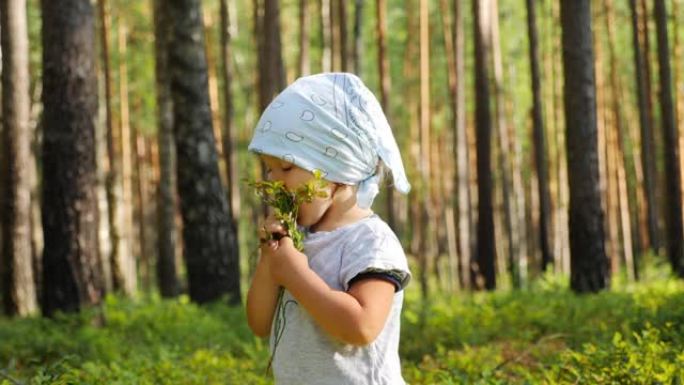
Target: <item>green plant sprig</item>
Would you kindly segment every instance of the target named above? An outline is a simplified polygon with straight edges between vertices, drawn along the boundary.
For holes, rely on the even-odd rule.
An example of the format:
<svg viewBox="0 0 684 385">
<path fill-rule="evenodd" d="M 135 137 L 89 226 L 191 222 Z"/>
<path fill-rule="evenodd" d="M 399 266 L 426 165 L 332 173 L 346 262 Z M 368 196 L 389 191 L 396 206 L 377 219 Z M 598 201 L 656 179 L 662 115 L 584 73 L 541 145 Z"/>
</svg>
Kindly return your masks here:
<svg viewBox="0 0 684 385">
<path fill-rule="evenodd" d="M 250 187 L 254 188 L 256 195 L 267 205 L 274 209 L 275 218 L 283 223 L 286 231 L 286 235 L 292 238 L 294 245 L 299 251 L 303 251 L 303 235 L 297 228 L 297 219 L 300 205 L 303 203 L 311 203 L 316 197 L 325 198 L 328 196 L 326 192 L 321 190 L 328 184 L 322 178 L 322 172 L 315 169 L 313 179 L 299 187 L 294 191 L 289 190 L 282 181 L 265 181 L 249 182 Z M 279 239 L 277 234 L 269 234 L 270 239 Z"/>
<path fill-rule="evenodd" d="M 303 234 L 297 229 L 297 220 L 300 204 L 305 203 L 311 203 L 316 197 L 325 198 L 329 195 L 323 190 L 328 183 L 322 179 L 322 172 L 316 169 L 313 173 L 314 179 L 300 186 L 294 191 L 289 190 L 282 181 L 268 181 L 248 182 L 249 186 L 254 188 L 255 194 L 267 205 L 274 209 L 275 218 L 283 223 L 287 236 L 291 237 L 296 250 L 303 251 Z M 266 371 L 270 371 L 274 357 L 286 324 L 285 309 L 283 302 L 283 288 L 279 287 L 274 323 L 274 347 L 267 366 Z M 268 239 L 280 239 L 280 234 L 270 233 Z"/>
</svg>

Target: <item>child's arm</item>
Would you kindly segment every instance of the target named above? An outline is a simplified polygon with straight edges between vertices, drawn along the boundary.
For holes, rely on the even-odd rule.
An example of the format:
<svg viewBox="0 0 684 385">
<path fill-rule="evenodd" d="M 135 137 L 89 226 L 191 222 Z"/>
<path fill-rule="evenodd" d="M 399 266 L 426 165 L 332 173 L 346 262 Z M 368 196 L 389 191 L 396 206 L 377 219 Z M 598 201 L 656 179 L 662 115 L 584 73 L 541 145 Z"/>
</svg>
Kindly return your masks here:
<svg viewBox="0 0 684 385">
<path fill-rule="evenodd" d="M 274 313 L 277 304 L 279 288 L 272 278 L 270 268 L 269 259 L 264 257 L 264 251 L 265 247 L 262 245 L 260 258 L 247 295 L 246 311 L 249 326 L 256 335 L 260 337 L 265 337 L 269 335 Z M 259 237 L 265 237 L 267 233 L 279 233 L 284 234 L 285 231 L 280 223 L 271 216 L 265 222 L 262 233 Z"/>
<path fill-rule="evenodd" d="M 384 280 L 369 278 L 357 282 L 346 292 L 332 289 L 313 271 L 309 268 L 306 256 L 295 249 L 290 238 L 286 237 L 277 242 L 271 242 L 263 253 L 270 261 L 271 272 L 274 282 L 285 287 L 309 313 L 319 326 L 332 336 L 345 343 L 356 345 L 368 345 L 381 333 L 391 308 L 396 286 Z"/>
<path fill-rule="evenodd" d="M 262 256 L 259 260 L 247 295 L 246 308 L 248 324 L 254 334 L 260 337 L 266 337 L 269 335 L 278 297 L 278 286 L 272 279 L 267 260 Z"/>
</svg>

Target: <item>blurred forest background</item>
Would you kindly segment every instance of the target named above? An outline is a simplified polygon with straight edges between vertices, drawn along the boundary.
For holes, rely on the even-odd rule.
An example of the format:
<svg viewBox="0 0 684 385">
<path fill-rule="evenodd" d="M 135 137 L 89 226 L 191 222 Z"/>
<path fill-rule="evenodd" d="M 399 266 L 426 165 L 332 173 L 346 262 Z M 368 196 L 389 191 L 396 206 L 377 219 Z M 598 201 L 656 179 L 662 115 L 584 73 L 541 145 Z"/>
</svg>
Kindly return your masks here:
<svg viewBox="0 0 684 385">
<path fill-rule="evenodd" d="M 531 332 L 519 347 L 503 346 L 474 354 L 460 344 L 485 343 L 473 315 L 487 309 L 525 330 L 538 330 L 522 314 L 547 307 L 536 289 L 557 300 L 559 313 L 580 309 L 588 317 L 612 317 L 599 310 L 613 298 L 629 320 L 643 303 L 610 297 L 576 297 L 571 293 L 624 292 L 659 293 L 658 310 L 682 302 L 684 264 L 682 128 L 684 124 L 684 3 L 680 0 L 431 0 L 148 0 L 0 0 L 2 94 L 0 166 L 0 284 L 4 313 L 0 333 L 14 349 L 41 324 L 40 314 L 59 321 L 50 327 L 59 331 L 61 312 L 81 312 L 80 320 L 92 330 L 117 323 L 116 314 L 133 320 L 164 313 L 170 319 L 126 327 L 149 329 L 154 322 L 203 319 L 213 332 L 216 320 L 231 319 L 239 349 L 249 362 L 265 355 L 265 347 L 249 338 L 238 308 L 257 257 L 256 227 L 264 211 L 246 181 L 262 177 L 257 157 L 245 150 L 261 112 L 276 94 L 299 76 L 326 70 L 357 73 L 381 101 L 399 143 L 413 191 L 402 197 L 387 186 L 373 207 L 395 230 L 407 251 L 414 276 L 405 324 L 431 348 L 408 338 L 409 378 L 418 383 L 439 382 L 453 374 L 424 355 L 441 345 L 441 362 L 476 360 L 472 372 L 493 379 L 509 369 L 483 372 L 479 359 L 514 367 L 534 355 L 576 347 L 596 336 L 588 332 L 558 348 L 555 335 Z M 684 324 L 684 312 L 604 326 L 607 345 L 621 349 L 612 332 L 634 333 L 656 345 L 669 340 L 653 363 L 672 365 L 671 375 L 684 376 L 681 327 L 666 338 L 658 336 L 674 318 Z M 9 369 L 0 371 L 0 382 L 19 383 L 15 376 L 64 376 L 79 365 L 61 356 L 59 375 L 44 366 L 55 361 L 40 345 L 21 353 L 0 349 Z M 441 314 L 445 329 L 460 316 L 473 327 L 438 341 L 418 332 Z M 431 295 L 453 302 L 447 313 L 429 312 Z M 213 358 L 237 371 L 255 367 L 229 363 L 233 353 Z M 98 351 L 110 373 L 117 373 L 108 362 L 119 353 Z M 460 347 L 458 360 L 449 355 L 449 344 Z M 566 324 L 567 330 L 583 330 L 587 325 Z M 434 378 L 422 377 L 423 370 L 440 372 Z M 518 304 L 521 308 L 499 308 L 503 303 Z M 205 314 L 193 304 L 207 304 Z"/>
</svg>

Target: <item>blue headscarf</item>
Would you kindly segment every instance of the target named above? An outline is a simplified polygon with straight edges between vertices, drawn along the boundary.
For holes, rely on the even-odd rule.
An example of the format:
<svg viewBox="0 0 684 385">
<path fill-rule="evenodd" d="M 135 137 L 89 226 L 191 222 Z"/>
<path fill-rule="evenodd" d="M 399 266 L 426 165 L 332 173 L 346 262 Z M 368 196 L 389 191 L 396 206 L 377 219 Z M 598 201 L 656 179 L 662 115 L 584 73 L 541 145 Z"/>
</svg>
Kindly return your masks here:
<svg viewBox="0 0 684 385">
<path fill-rule="evenodd" d="M 351 185 L 358 185 L 357 204 L 363 208 L 369 208 L 379 190 L 378 162 L 382 161 L 391 171 L 395 188 L 402 193 L 408 193 L 410 189 L 398 147 L 388 122 L 376 98 L 357 76 L 347 73 L 325 73 L 299 78 L 278 95 L 264 111 L 258 123 L 249 147 L 250 151 L 283 159 L 311 172 L 320 170 L 325 180 Z"/>
</svg>

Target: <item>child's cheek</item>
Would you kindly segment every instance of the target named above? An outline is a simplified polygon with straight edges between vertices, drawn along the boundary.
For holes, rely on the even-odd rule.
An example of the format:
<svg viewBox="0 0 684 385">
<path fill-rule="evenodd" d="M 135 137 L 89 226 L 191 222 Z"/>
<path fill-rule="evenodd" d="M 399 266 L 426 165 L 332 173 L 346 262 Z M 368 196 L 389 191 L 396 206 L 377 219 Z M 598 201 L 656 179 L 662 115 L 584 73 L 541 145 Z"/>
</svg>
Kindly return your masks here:
<svg viewBox="0 0 684 385">
<path fill-rule="evenodd" d="M 309 226 L 313 224 L 317 223 L 321 216 L 320 209 L 320 205 L 316 204 L 316 201 L 311 203 L 302 203 L 298 215 L 298 223 L 302 226 Z"/>
</svg>

